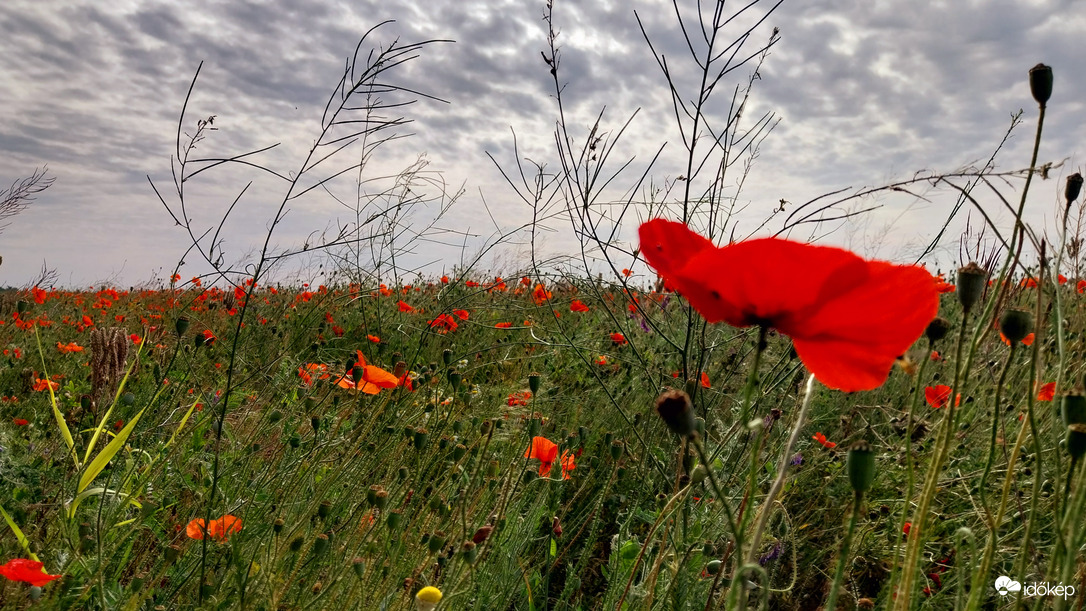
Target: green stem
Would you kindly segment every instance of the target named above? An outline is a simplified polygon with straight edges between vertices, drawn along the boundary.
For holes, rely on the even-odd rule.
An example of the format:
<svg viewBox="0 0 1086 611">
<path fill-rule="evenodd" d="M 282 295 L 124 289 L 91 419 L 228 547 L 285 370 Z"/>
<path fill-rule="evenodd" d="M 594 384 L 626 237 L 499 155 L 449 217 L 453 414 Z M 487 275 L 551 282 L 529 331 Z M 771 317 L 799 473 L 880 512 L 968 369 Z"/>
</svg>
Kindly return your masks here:
<svg viewBox="0 0 1086 611">
<path fill-rule="evenodd" d="M 842 580 L 847 559 L 851 540 L 854 534 L 862 504 L 863 492 L 856 490 L 854 496 L 853 506 L 846 534 L 842 543 L 834 578 L 827 601 L 823 608 L 831 611 L 836 609 L 836 603 L 838 594 Z"/>
</svg>

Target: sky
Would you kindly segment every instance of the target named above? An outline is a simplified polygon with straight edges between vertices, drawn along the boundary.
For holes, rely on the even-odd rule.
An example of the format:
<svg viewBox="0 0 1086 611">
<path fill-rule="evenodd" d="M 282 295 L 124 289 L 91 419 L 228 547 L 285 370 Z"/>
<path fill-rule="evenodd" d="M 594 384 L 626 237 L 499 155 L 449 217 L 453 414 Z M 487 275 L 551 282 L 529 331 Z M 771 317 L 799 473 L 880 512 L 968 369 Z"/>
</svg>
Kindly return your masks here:
<svg viewBox="0 0 1086 611">
<path fill-rule="evenodd" d="M 679 126 L 663 65 L 687 109 L 698 98 L 707 40 L 699 29 L 696 2 L 648 0 L 553 0 L 560 100 L 552 74 L 544 2 L 520 0 L 175 1 L 6 0 L 0 10 L 0 110 L 0 190 L 44 166 L 56 181 L 0 230 L 0 286 L 27 286 L 47 267 L 56 271 L 56 286 L 160 284 L 178 269 L 183 281 L 219 270 L 251 271 L 263 251 L 273 256 L 268 279 L 321 283 L 332 270 L 365 279 L 381 261 L 384 280 L 393 261 L 403 275 L 448 273 L 473 262 L 478 273 L 514 273 L 532 259 L 568 271 L 581 269 L 580 199 L 571 196 L 554 130 L 562 118 L 575 155 L 586 145 L 598 118 L 596 163 L 603 161 L 588 219 L 611 244 L 612 261 L 647 278 L 648 269 L 631 258 L 638 223 L 653 215 L 680 216 L 676 203 L 688 185 L 696 198 L 707 191 L 722 154 L 707 145 L 734 114 L 736 96 L 746 97 L 717 197 L 716 241 L 779 233 L 802 204 L 838 190 L 844 195 L 919 177 L 984 167 L 998 148 L 991 171 L 1008 172 L 1028 167 L 1038 112 L 1028 87 L 1028 69 L 1040 61 L 1052 66 L 1056 78 L 1038 161 L 1055 163 L 1048 179 L 1032 183 L 1025 218 L 1038 234 L 1056 240 L 1064 178 L 1081 168 L 1086 80 L 1079 77 L 1086 18 L 1069 0 L 909 1 L 899 0 L 790 0 L 724 4 L 713 51 L 735 59 L 704 105 L 695 152 L 709 159 L 690 182 L 684 140 L 693 132 L 687 116 Z M 846 246 L 866 256 L 906 262 L 938 242 L 925 261 L 938 270 L 960 265 L 962 232 L 976 238 L 983 223 L 979 210 L 967 204 L 940 233 L 956 204 L 954 188 L 921 181 L 840 203 L 828 216 L 874 208 L 850 219 L 795 226 L 787 236 Z M 363 87 L 342 102 L 340 80 L 351 65 L 362 75 L 368 60 L 390 50 L 398 61 L 369 81 L 386 89 L 368 98 Z M 1017 206 L 1022 180 L 992 181 L 998 190 L 977 187 L 976 203 L 1004 232 L 1010 221 L 1000 197 Z M 384 106 L 372 116 L 403 120 L 362 139 L 348 139 L 368 99 Z M 181 198 L 174 183 L 179 126 L 187 177 Z M 521 195 L 534 188 L 536 168 L 542 168 L 543 202 L 533 208 Z M 213 164 L 200 159 L 225 159 L 278 144 L 235 163 Z M 346 107 L 329 128 L 326 108 Z M 345 229 L 349 243 L 322 249 Z M 712 2 L 702 2 L 705 23 L 714 20 Z M 199 119 L 215 118 L 198 133 Z"/>
</svg>

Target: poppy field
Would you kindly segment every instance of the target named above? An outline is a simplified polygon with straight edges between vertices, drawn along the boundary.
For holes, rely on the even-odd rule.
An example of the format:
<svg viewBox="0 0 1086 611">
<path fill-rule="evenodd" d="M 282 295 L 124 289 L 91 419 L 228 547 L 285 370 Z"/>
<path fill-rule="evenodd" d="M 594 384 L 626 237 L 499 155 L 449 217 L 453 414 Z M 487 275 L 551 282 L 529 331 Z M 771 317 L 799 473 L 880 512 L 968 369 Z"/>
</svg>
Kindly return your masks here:
<svg viewBox="0 0 1086 611">
<path fill-rule="evenodd" d="M 402 45 L 398 42 L 365 56 L 357 51 L 331 96 L 312 148 L 296 168 L 272 171 L 256 163 L 258 151 L 198 157 L 216 117 L 193 119 L 182 105 L 169 190 L 152 180 L 155 196 L 193 244 L 169 276 L 137 286 L 58 287 L 46 281 L 0 292 L 0 609 L 512 610 L 687 609 L 911 609 L 1079 608 L 1086 599 L 1086 462 L 1086 283 L 1080 174 L 1067 175 L 1057 213 L 1059 232 L 1037 231 L 1023 221 L 1053 79 L 1043 63 L 1029 71 L 1028 92 L 1039 108 L 1033 157 L 1025 171 L 930 175 L 789 209 L 782 229 L 741 236 L 718 188 L 735 157 L 753 159 L 768 119 L 740 128 L 738 109 L 724 128 L 738 150 L 686 140 L 687 171 L 657 202 L 611 202 L 600 193 L 621 173 L 608 160 L 623 129 L 576 132 L 559 112 L 554 139 L 563 172 L 552 175 L 520 158 L 500 169 L 532 220 L 495 241 L 522 235 L 531 249 L 521 264 L 485 270 L 480 255 L 446 267 L 404 270 L 396 259 L 441 233 L 437 223 L 400 215 L 414 204 L 437 203 L 438 220 L 452 202 L 389 189 L 354 207 L 355 221 L 312 242 L 276 251 L 274 235 L 295 198 L 333 192 L 350 169 L 362 176 L 381 141 L 375 134 L 406 119 L 373 120 L 374 112 L 409 106 L 396 95 L 424 95 L 383 80 L 434 41 Z M 800 236 L 801 231 L 858 215 L 832 207 L 929 183 L 948 190 L 983 216 L 984 230 L 962 236 L 961 260 L 950 270 L 876 259 Z M 223 264 L 222 220 L 200 226 L 186 182 L 233 163 L 284 180 L 262 251 L 235 265 Z M 582 253 L 558 264 L 537 255 L 538 234 L 557 218 L 571 223 Z M 1007 223 L 986 214 L 971 188 L 995 177 L 1016 189 L 1017 205 L 994 188 L 1011 218 Z M 548 50 L 543 53 L 562 110 L 556 34 L 547 2 Z M 707 36 L 705 74 L 721 79 L 736 67 Z M 281 262 L 303 253 L 329 256 L 289 281 Z M 760 65 L 777 35 L 742 62 Z M 715 33 L 729 25 L 722 14 L 699 24 Z M 320 164 L 357 153 L 346 170 Z M 208 271 L 182 276 L 185 257 Z M 689 133 L 708 131 L 698 110 Z M 699 93 L 708 98 L 716 81 L 705 77 Z"/>
</svg>

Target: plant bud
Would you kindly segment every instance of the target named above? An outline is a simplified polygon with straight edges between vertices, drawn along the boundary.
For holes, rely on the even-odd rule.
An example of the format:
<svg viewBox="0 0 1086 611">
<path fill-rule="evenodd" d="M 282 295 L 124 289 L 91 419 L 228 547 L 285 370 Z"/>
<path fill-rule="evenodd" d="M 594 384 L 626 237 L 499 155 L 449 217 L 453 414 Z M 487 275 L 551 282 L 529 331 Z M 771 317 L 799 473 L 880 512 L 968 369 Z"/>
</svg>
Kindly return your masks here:
<svg viewBox="0 0 1086 611">
<path fill-rule="evenodd" d="M 452 362 L 453 356 L 451 349 L 444 349 L 442 353 L 442 357 L 443 363 L 447 366 Z"/>
<path fill-rule="evenodd" d="M 1032 315 L 1028 310 L 1019 308 L 1008 308 L 1003 314 L 1000 320 L 1000 332 L 1014 345 L 1023 340 L 1033 329 L 1033 319 Z"/>
<path fill-rule="evenodd" d="M 316 538 L 314 542 L 313 551 L 313 556 L 321 556 L 329 549 L 329 539 L 327 535 L 321 532 Z"/>
<path fill-rule="evenodd" d="M 987 271 L 974 262 L 968 264 L 957 271 L 957 280 L 956 293 L 965 313 L 968 314 L 983 294 L 986 285 Z"/>
<path fill-rule="evenodd" d="M 1029 82 L 1032 95 L 1041 107 L 1045 107 L 1052 93 L 1053 83 L 1053 72 L 1051 67 L 1039 62 L 1038 64 L 1029 70 Z"/>
<path fill-rule="evenodd" d="M 478 552 L 476 544 L 471 541 L 465 541 L 461 547 L 461 554 L 463 559 L 469 564 L 474 564 L 477 557 Z"/>
<path fill-rule="evenodd" d="M 689 437 L 696 429 L 690 398 L 684 391 L 669 390 L 660 395 L 656 401 L 656 410 L 658 414 L 671 431 L 681 437 Z"/>
<path fill-rule="evenodd" d="M 179 317 L 175 322 L 175 331 L 178 336 L 179 337 L 184 335 L 188 329 L 190 325 L 190 320 L 186 317 Z"/>
<path fill-rule="evenodd" d="M 714 559 L 707 563 L 706 568 L 706 573 L 710 575 L 716 575 L 720 570 L 722 563 L 719 559 Z"/>
<path fill-rule="evenodd" d="M 375 501 L 374 506 L 379 510 L 384 510 L 387 505 L 388 496 L 388 492 L 382 488 L 376 492 L 375 497 Z"/>
<path fill-rule="evenodd" d="M 942 339 L 946 336 L 950 328 L 950 323 L 945 318 L 937 317 L 930 322 L 926 329 L 925 334 L 929 341 L 933 343 Z"/>
<path fill-rule="evenodd" d="M 849 479 L 853 490 L 859 494 L 869 490 L 874 480 L 876 470 L 875 455 L 869 443 L 861 440 L 853 444 L 848 451 L 846 460 Z"/>
<path fill-rule="evenodd" d="M 1066 206 L 1069 208 L 1073 201 L 1076 200 L 1080 193 L 1084 180 L 1080 173 L 1076 173 L 1067 177 L 1065 191 L 1065 196 Z"/>
<path fill-rule="evenodd" d="M 541 383 L 541 374 L 533 372 L 528 376 L 529 387 L 533 395 L 537 393 L 540 387 Z M 1080 180 L 1081 183 L 1081 177 Z"/>
<path fill-rule="evenodd" d="M 488 525 L 481 527 L 476 531 L 472 537 L 472 542 L 477 545 L 481 544 L 487 540 L 493 530 L 492 526 Z"/>
<path fill-rule="evenodd" d="M 365 571 L 365 560 L 359 557 L 355 557 L 352 561 L 352 569 L 355 574 L 357 578 L 362 579 L 364 575 Z"/>
</svg>

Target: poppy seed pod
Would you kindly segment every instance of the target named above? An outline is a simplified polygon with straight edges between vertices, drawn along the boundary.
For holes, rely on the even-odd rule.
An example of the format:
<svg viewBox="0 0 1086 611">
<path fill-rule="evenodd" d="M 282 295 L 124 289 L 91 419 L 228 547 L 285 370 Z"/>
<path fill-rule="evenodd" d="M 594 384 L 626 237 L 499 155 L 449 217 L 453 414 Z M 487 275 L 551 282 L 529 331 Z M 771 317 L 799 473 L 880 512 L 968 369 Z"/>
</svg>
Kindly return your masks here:
<svg viewBox="0 0 1086 611">
<path fill-rule="evenodd" d="M 533 372 L 529 375 L 528 379 L 529 387 L 533 395 L 537 393 L 540 387 L 541 383 L 541 374 Z"/>
<path fill-rule="evenodd" d="M 476 560 L 478 551 L 475 543 L 469 540 L 464 542 L 461 547 L 462 558 L 469 564 L 474 564 L 475 560 Z"/>
<path fill-rule="evenodd" d="M 16 303 L 16 312 L 21 315 L 21 314 L 25 313 L 29 305 L 27 301 L 23 300 L 18 300 Z"/>
<path fill-rule="evenodd" d="M 1032 95 L 1042 108 L 1044 107 L 1052 94 L 1053 82 L 1053 72 L 1051 67 L 1041 63 L 1039 63 L 1029 70 L 1029 82 Z"/>
<path fill-rule="evenodd" d="M 321 532 L 316 538 L 314 542 L 313 551 L 313 556 L 321 556 L 329 549 L 329 539 L 327 535 Z"/>
<path fill-rule="evenodd" d="M 945 318 L 937 317 L 930 322 L 925 332 L 925 334 L 929 341 L 933 343 L 942 339 L 946 336 L 950 328 L 950 323 Z"/>
<path fill-rule="evenodd" d="M 429 551 L 432 553 L 437 553 L 443 548 L 446 542 L 446 534 L 442 531 L 437 531 L 431 535 L 427 543 Z"/>
<path fill-rule="evenodd" d="M 660 395 L 656 401 L 655 409 L 670 430 L 681 437 L 688 437 L 696 431 L 696 427 L 690 399 L 686 392 L 675 390 L 669 390 Z"/>
<path fill-rule="evenodd" d="M 1076 391 L 1063 396 L 1061 399 L 1061 416 L 1063 424 L 1066 426 L 1073 424 L 1086 424 L 1086 395 Z"/>
<path fill-rule="evenodd" d="M 273 523 L 273 532 L 277 535 L 281 533 L 284 527 L 285 523 L 282 518 L 276 518 Z"/>
<path fill-rule="evenodd" d="M 449 371 L 447 377 L 448 381 L 454 391 L 459 388 L 462 378 L 460 373 L 454 369 Z"/>
<path fill-rule="evenodd" d="M 983 294 L 987 277 L 987 271 L 974 262 L 968 264 L 957 271 L 957 280 L 956 293 L 965 313 L 968 314 Z"/>
<path fill-rule="evenodd" d="M 1003 314 L 1000 320 L 1000 330 L 1003 335 L 1013 345 L 1023 340 L 1033 329 L 1033 319 L 1031 314 L 1028 310 L 1019 308 L 1008 308 Z"/>
<path fill-rule="evenodd" d="M 352 569 L 358 578 L 361 579 L 363 578 L 365 571 L 365 563 L 364 559 L 359 557 L 355 557 L 352 561 Z"/>
<path fill-rule="evenodd" d="M 450 364 L 453 358 L 453 352 L 449 349 L 444 349 L 442 353 L 442 360 L 446 366 Z"/>
<path fill-rule="evenodd" d="M 1076 173 L 1067 177 L 1065 189 L 1065 196 L 1066 206 L 1069 208 L 1073 201 L 1076 200 L 1080 193 L 1084 180 L 1080 173 Z"/>
<path fill-rule="evenodd" d="M 1067 450 L 1073 460 L 1079 460 L 1086 452 L 1086 424 L 1072 424 L 1067 427 L 1068 430 L 1066 440 L 1066 444 Z"/>
<path fill-rule="evenodd" d="M 186 317 L 179 317 L 175 322 L 175 332 L 179 337 L 184 335 L 188 329 L 190 324 L 190 320 Z M 1081 182 L 1081 176 L 1080 178 L 1080 184 Z"/>
<path fill-rule="evenodd" d="M 870 489 L 874 479 L 876 470 L 875 465 L 875 456 L 870 444 L 861 440 L 853 444 L 848 450 L 846 462 L 850 483 L 856 493 L 863 493 Z"/>
<path fill-rule="evenodd" d="M 399 510 L 394 510 L 389 512 L 386 518 L 386 523 L 390 529 L 395 530 L 399 527 L 401 520 L 402 516 L 402 512 Z"/>
<path fill-rule="evenodd" d="M 428 439 L 428 431 L 423 428 L 415 429 L 413 436 L 413 441 L 414 447 L 418 450 L 422 450 L 426 446 Z"/>
</svg>

